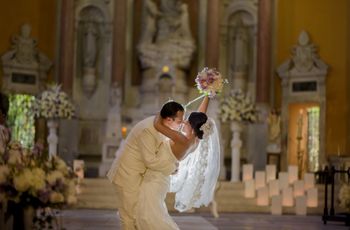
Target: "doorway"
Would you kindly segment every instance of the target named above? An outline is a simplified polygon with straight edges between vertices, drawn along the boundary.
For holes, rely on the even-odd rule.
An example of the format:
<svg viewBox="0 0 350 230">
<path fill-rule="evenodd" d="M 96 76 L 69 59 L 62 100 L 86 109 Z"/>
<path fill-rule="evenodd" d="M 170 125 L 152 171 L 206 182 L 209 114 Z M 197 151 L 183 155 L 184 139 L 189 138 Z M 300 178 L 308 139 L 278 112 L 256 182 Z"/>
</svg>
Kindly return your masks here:
<svg viewBox="0 0 350 230">
<path fill-rule="evenodd" d="M 320 105 L 317 103 L 310 103 L 295 103 L 289 104 L 288 110 L 289 116 L 288 127 L 288 164 L 293 165 L 298 165 L 301 171 L 301 176 L 306 172 L 315 172 L 319 170 L 320 147 Z"/>
</svg>

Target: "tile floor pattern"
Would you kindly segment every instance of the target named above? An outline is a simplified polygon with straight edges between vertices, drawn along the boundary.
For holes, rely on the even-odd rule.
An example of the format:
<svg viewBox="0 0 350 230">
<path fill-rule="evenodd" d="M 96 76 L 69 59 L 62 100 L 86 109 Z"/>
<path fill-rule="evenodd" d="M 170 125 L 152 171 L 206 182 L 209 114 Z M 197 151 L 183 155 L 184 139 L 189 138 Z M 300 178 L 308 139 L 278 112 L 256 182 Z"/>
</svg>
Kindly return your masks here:
<svg viewBox="0 0 350 230">
<path fill-rule="evenodd" d="M 253 230 L 257 229 L 262 230 L 326 230 L 344 230 L 350 228 L 339 222 L 328 222 L 326 226 L 323 223 L 320 216 L 301 216 L 289 215 L 275 216 L 267 214 L 259 214 L 225 213 L 221 213 L 220 217 L 216 219 L 212 217 L 209 213 L 193 213 L 189 214 L 172 214 L 175 221 L 179 226 L 181 230 Z M 94 210 L 78 209 L 76 210 L 66 210 L 61 213 L 61 220 L 63 224 L 63 228 L 67 230 L 120 230 L 118 219 L 116 217 L 116 211 L 110 210 Z"/>
</svg>

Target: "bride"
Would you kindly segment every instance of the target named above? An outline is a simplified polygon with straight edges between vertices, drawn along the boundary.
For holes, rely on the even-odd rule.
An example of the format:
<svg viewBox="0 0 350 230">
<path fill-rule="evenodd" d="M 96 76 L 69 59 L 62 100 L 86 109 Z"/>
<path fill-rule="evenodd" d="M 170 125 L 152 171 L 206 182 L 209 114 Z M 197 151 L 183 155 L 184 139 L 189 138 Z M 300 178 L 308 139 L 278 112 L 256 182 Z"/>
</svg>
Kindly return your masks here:
<svg viewBox="0 0 350 230">
<path fill-rule="evenodd" d="M 170 139 L 163 142 L 163 145 L 160 151 L 166 151 L 170 154 L 174 155 L 178 160 L 178 165 L 173 165 L 174 171 L 174 175 L 168 175 L 160 171 L 151 170 L 147 170 L 144 175 L 140 190 L 139 198 L 136 210 L 136 218 L 137 228 L 143 230 L 153 229 L 170 230 L 179 229 L 168 213 L 165 201 L 167 191 L 175 192 L 175 208 L 180 211 L 185 211 L 195 207 L 199 207 L 203 205 L 208 205 L 213 198 L 215 185 L 218 177 L 220 165 L 219 164 L 219 144 L 218 133 L 212 119 L 209 119 L 205 113 L 210 99 L 207 96 L 203 101 L 197 112 L 191 113 L 187 121 L 183 123 L 182 133 L 170 129 L 161 123 L 161 119 L 155 118 L 154 125 L 156 129 Z"/>
</svg>

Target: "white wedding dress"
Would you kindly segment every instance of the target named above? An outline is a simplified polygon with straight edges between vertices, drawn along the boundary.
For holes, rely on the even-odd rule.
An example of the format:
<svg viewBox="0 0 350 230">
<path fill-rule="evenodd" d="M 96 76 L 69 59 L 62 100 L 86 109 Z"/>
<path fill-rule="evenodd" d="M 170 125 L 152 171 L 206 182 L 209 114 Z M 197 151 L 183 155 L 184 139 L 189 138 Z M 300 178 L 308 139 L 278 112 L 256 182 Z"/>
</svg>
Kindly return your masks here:
<svg viewBox="0 0 350 230">
<path fill-rule="evenodd" d="M 220 148 L 218 134 L 214 121 L 212 119 L 208 119 L 204 136 L 195 150 L 187 155 L 179 164 L 178 172 L 174 175 L 167 175 L 160 171 L 146 170 L 140 189 L 139 199 L 136 209 L 136 220 L 138 230 L 174 230 L 179 229 L 168 213 L 165 201 L 167 192 L 175 192 L 175 208 L 182 212 L 190 209 L 194 207 L 198 207 L 209 204 L 213 199 L 215 187 L 218 178 L 220 167 Z M 169 141 L 166 141 L 162 150 L 172 154 Z M 177 166 L 173 165 L 175 171 Z"/>
</svg>

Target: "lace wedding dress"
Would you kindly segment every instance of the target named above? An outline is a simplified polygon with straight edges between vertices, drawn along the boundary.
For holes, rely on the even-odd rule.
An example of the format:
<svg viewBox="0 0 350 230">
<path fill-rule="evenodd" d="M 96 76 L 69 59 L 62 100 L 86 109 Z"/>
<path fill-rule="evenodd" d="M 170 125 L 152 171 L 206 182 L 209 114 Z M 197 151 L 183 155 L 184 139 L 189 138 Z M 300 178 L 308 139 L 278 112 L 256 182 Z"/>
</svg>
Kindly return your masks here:
<svg viewBox="0 0 350 230">
<path fill-rule="evenodd" d="M 174 230 L 179 229 L 168 213 L 165 201 L 167 192 L 175 192 L 175 208 L 181 212 L 188 210 L 194 207 L 206 206 L 212 201 L 214 194 L 215 186 L 219 175 L 220 165 L 220 148 L 218 134 L 214 121 L 209 119 L 203 126 L 204 136 L 195 150 L 187 155 L 179 164 L 178 172 L 174 175 L 166 175 L 159 171 L 149 170 L 146 171 L 140 188 L 140 192 L 138 204 L 136 208 L 136 220 L 138 229 L 143 230 Z M 167 151 L 172 154 L 169 141 L 165 141 L 163 151 Z M 174 170 L 177 168 L 174 164 Z"/>
</svg>

